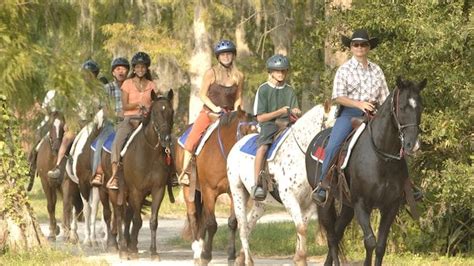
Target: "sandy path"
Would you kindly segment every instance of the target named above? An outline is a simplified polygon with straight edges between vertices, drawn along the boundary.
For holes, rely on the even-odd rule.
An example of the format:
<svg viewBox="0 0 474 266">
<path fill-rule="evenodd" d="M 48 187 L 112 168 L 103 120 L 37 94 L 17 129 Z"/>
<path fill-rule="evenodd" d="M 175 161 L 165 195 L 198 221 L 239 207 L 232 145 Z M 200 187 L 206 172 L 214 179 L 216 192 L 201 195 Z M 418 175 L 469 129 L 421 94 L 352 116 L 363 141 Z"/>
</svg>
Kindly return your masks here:
<svg viewBox="0 0 474 266">
<path fill-rule="evenodd" d="M 138 246 L 139 252 L 139 260 L 121 260 L 116 252 L 107 252 L 103 243 L 99 243 L 98 247 L 90 247 L 82 245 L 76 245 L 64 244 L 61 233 L 53 245 L 58 248 L 70 250 L 75 253 L 83 255 L 88 261 L 97 261 L 101 260 L 113 265 L 193 265 L 192 252 L 190 247 L 187 249 L 172 247 L 166 244 L 169 239 L 179 237 L 184 224 L 184 218 L 176 219 L 164 218 L 160 218 L 157 233 L 157 244 L 160 261 L 150 260 L 150 254 L 148 250 L 151 242 L 150 238 L 149 221 L 144 219 L 139 235 L 139 242 Z M 281 258 L 266 258 L 254 257 L 255 265 L 293 265 L 291 257 Z M 274 214 L 266 215 L 260 219 L 259 223 L 282 221 L 287 221 L 291 218 L 285 213 Z M 227 256 L 224 251 L 214 250 L 213 255 L 213 259 L 209 265 L 229 265 L 227 261 Z M 80 222 L 78 230 L 79 236 L 81 240 L 83 239 L 84 223 Z M 322 259 L 310 259 L 309 265 L 322 265 Z M 223 225 L 227 224 L 227 218 L 218 218 L 218 224 Z M 48 225 L 44 223 L 41 226 L 43 233 L 48 234 Z M 99 220 L 97 230 L 101 236 L 102 230 L 102 224 Z"/>
</svg>

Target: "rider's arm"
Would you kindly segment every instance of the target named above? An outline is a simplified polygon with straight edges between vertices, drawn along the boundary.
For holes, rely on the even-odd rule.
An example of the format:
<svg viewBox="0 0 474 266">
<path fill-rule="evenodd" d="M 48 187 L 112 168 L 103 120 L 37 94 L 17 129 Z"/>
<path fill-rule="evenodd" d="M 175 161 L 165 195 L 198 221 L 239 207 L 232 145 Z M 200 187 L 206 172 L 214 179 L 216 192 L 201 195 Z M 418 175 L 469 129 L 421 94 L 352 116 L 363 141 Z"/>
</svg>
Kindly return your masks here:
<svg viewBox="0 0 474 266">
<path fill-rule="evenodd" d="M 201 101 L 209 108 L 214 112 L 217 113 L 221 111 L 221 108 L 215 105 L 207 95 L 209 88 L 212 83 L 214 77 L 212 69 L 209 69 L 204 75 L 200 91 L 199 93 Z"/>
<path fill-rule="evenodd" d="M 284 115 L 288 113 L 288 110 L 289 106 L 283 106 L 285 107 L 281 107 L 281 108 L 269 113 L 265 113 L 259 114 L 256 116 L 258 122 L 260 123 L 269 121 L 274 119 L 282 115 Z"/>
<path fill-rule="evenodd" d="M 239 83 L 238 88 L 236 94 L 236 100 L 234 104 L 234 110 L 238 110 L 239 106 L 243 109 L 241 105 L 242 103 L 242 93 L 243 89 L 244 77 L 242 73 L 240 76 L 239 74 Z"/>
</svg>

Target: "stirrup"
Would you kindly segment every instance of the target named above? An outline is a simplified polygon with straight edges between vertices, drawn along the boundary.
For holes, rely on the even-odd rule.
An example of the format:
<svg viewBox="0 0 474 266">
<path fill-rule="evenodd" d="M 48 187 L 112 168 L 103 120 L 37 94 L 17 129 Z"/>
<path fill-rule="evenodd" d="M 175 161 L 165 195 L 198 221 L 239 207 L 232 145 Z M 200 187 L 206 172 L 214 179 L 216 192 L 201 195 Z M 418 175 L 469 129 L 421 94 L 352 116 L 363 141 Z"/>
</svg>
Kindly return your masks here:
<svg viewBox="0 0 474 266">
<path fill-rule="evenodd" d="M 94 177 L 91 181 L 91 185 L 94 186 L 101 186 L 103 183 L 103 176 L 105 175 L 98 173 L 96 173 Z"/>
<path fill-rule="evenodd" d="M 178 183 L 183 186 L 189 186 L 190 184 L 189 175 L 188 173 L 184 173 L 178 177 Z"/>
<path fill-rule="evenodd" d="M 311 196 L 313 201 L 318 204 L 321 205 L 325 203 L 327 199 L 327 192 L 321 185 L 321 183 L 318 184 L 318 185 L 313 191 Z"/>
<path fill-rule="evenodd" d="M 106 185 L 107 188 L 113 190 L 117 190 L 119 189 L 118 182 L 118 177 L 114 176 L 110 178 Z"/>
</svg>

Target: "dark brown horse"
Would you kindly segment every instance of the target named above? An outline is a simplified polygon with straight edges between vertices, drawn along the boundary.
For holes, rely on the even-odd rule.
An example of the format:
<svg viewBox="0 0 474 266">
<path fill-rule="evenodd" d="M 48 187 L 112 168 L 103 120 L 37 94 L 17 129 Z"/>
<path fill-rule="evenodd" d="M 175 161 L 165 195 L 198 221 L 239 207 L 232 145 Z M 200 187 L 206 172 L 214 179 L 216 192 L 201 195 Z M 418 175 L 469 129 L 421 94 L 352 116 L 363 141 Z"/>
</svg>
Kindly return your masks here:
<svg viewBox="0 0 474 266">
<path fill-rule="evenodd" d="M 185 201 L 187 209 L 187 215 L 193 241 L 192 248 L 194 252 L 194 259 L 196 263 L 207 264 L 212 258 L 212 246 L 213 238 L 217 230 L 217 224 L 215 214 L 215 207 L 216 201 L 219 195 L 226 193 L 230 195 L 229 185 L 227 177 L 226 163 L 227 155 L 234 144 L 244 135 L 248 133 L 255 128 L 255 123 L 251 122 L 252 116 L 239 109 L 222 115 L 218 126 L 211 135 L 195 160 L 196 162 L 196 169 L 197 181 L 200 191 L 196 191 L 194 199 L 190 199 L 190 195 L 194 194 L 194 191 L 190 191 L 190 187 L 186 186 L 183 189 Z M 228 250 L 228 260 L 235 260 L 235 235 L 237 227 L 237 222 L 231 202 L 228 224 L 230 231 Z M 183 150 L 181 146 L 177 144 L 175 145 L 176 155 L 176 169 L 179 174 L 182 170 Z"/>
<path fill-rule="evenodd" d="M 404 155 L 409 155 L 418 148 L 418 137 L 422 111 L 421 91 L 426 85 L 426 79 L 417 84 L 398 78 L 396 82 L 397 86 L 391 93 L 372 120 L 367 125 L 354 147 L 347 166 L 344 170 L 345 177 L 349 179 L 350 189 L 350 199 L 343 204 L 340 214 L 336 213 L 334 196 L 322 207 L 318 206 L 317 210 L 320 223 L 326 231 L 329 250 L 326 258 L 325 265 L 339 265 L 339 244 L 342 238 L 346 227 L 355 215 L 364 235 L 364 243 L 366 254 L 364 265 L 371 265 L 373 252 L 375 248 L 375 265 L 381 265 L 385 252 L 388 235 L 391 226 L 407 193 L 411 193 L 411 186 L 407 190 L 408 168 Z M 379 209 L 381 215 L 377 239 L 374 234 L 370 221 L 371 212 L 375 208 Z M 321 167 L 316 168 L 316 161 L 309 159 L 309 151 L 306 155 L 306 166 L 308 176 L 319 176 Z"/>
<path fill-rule="evenodd" d="M 143 119 L 142 127 L 129 145 L 127 151 L 123 157 L 122 161 L 124 182 L 127 189 L 127 195 L 126 199 L 133 212 L 133 223 L 128 250 L 132 259 L 138 257 L 138 234 L 142 225 L 141 210 L 142 206 L 145 201 L 145 197 L 151 194 L 152 201 L 151 206 L 150 228 L 151 232 L 151 244 L 150 248 L 151 256 L 155 259 L 159 259 L 156 246 L 156 233 L 158 225 L 158 213 L 166 190 L 166 186 L 170 184 L 168 181 L 173 170 L 170 151 L 174 112 L 172 104 L 173 96 L 173 92 L 171 89 L 166 96 L 157 96 L 154 91 L 151 91 L 152 104 L 150 108 L 148 116 Z M 121 237 L 119 232 L 119 242 L 121 254 L 125 249 L 125 239 Z M 115 215 L 119 231 L 121 228 L 121 219 L 120 215 Z M 129 230 L 126 226 L 125 230 Z"/>
<path fill-rule="evenodd" d="M 64 133 L 63 127 L 65 122 L 64 117 L 61 112 L 54 112 L 50 114 L 49 125 L 49 130 L 46 136 L 43 137 L 33 152 L 37 152 L 35 159 L 32 163 L 32 171 L 30 171 L 30 182 L 28 190 L 32 188 L 36 174 L 41 178 L 41 184 L 47 200 L 47 208 L 49 216 L 49 231 L 48 239 L 54 241 L 59 233 L 59 227 L 56 222 L 55 211 L 58 192 L 61 196 L 64 192 L 72 196 L 63 199 L 63 222 L 62 222 L 64 238 L 68 241 L 75 243 L 78 239 L 76 228 L 71 229 L 72 215 L 74 205 L 76 217 L 82 210 L 82 206 L 77 185 L 72 182 L 69 178 L 65 178 L 64 174 L 57 180 L 51 180 L 46 173 L 54 167 L 57 159 L 58 152 Z M 64 159 L 61 165 L 62 173 L 64 173 L 65 161 Z"/>
</svg>

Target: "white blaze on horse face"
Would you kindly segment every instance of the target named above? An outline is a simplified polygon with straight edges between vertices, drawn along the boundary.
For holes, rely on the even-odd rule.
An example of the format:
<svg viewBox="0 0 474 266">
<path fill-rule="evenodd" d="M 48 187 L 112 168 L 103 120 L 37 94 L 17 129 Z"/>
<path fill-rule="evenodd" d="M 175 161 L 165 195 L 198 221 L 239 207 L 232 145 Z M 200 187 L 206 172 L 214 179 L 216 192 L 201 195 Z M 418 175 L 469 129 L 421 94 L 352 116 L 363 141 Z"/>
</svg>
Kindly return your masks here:
<svg viewBox="0 0 474 266">
<path fill-rule="evenodd" d="M 165 110 L 166 108 L 167 107 L 163 105 L 162 108 L 162 110 Z"/>
<path fill-rule="evenodd" d="M 410 106 L 414 109 L 417 107 L 417 104 L 415 99 L 411 98 L 410 97 L 408 101 Z"/>
<path fill-rule="evenodd" d="M 59 137 L 59 133 L 61 121 L 60 120 L 56 118 L 53 123 L 53 125 L 55 129 L 56 133 L 56 137 Z"/>
<path fill-rule="evenodd" d="M 416 152 L 420 147 L 420 143 L 418 139 L 417 140 L 412 150 L 414 152 Z"/>
</svg>

